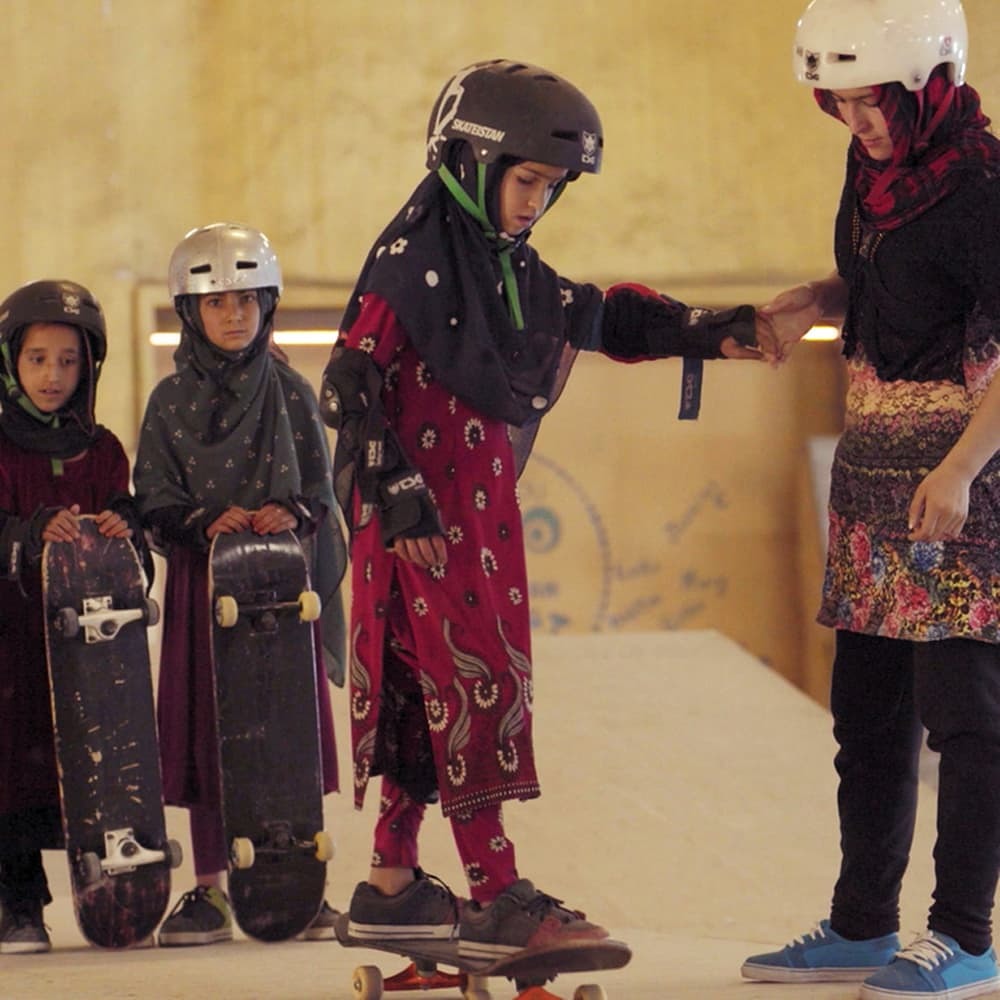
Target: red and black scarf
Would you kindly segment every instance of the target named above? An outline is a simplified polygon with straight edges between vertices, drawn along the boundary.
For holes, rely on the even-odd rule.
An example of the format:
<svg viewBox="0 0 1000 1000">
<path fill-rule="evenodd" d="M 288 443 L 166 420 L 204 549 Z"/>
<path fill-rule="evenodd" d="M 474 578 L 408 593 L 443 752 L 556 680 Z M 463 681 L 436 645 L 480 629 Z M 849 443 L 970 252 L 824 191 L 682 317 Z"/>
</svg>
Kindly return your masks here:
<svg viewBox="0 0 1000 1000">
<path fill-rule="evenodd" d="M 893 145 L 890 161 L 874 161 L 857 138 L 851 141 L 855 187 L 863 220 L 877 230 L 893 230 L 914 219 L 952 192 L 969 173 L 983 174 L 1000 170 L 1000 141 L 989 131 L 990 119 L 982 112 L 978 93 L 970 85 L 954 86 L 947 66 L 936 67 L 924 89 L 912 92 L 897 82 L 874 86 L 877 103 L 886 120 Z M 821 109 L 842 121 L 832 91 L 816 89 L 813 94 Z"/>
</svg>

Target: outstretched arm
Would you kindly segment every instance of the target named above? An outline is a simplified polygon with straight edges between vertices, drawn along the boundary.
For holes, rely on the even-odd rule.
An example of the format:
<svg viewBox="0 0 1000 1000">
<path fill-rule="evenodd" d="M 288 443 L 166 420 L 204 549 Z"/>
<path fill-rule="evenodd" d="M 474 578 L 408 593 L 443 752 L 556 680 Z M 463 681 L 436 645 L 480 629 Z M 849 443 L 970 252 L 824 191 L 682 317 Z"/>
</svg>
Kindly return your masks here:
<svg viewBox="0 0 1000 1000">
<path fill-rule="evenodd" d="M 667 357 L 680 357 L 703 360 L 729 358 L 761 360 L 763 356 L 757 348 L 759 324 L 753 307 L 748 305 L 722 311 L 690 307 L 643 285 L 627 283 L 612 286 L 605 292 L 603 313 L 595 342 L 573 344 L 584 349 L 595 349 L 619 361 L 634 362 Z"/>
</svg>

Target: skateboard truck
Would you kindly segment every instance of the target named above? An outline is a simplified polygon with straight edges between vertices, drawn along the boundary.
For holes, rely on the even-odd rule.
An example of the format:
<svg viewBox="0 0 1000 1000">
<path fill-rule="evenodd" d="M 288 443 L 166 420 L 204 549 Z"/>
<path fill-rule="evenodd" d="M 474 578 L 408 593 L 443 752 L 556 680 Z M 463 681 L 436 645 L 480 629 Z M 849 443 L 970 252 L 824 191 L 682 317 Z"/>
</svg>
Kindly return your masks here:
<svg viewBox="0 0 1000 1000">
<path fill-rule="evenodd" d="M 253 866 L 257 857 L 279 856 L 295 851 L 314 856 L 320 862 L 326 862 L 334 856 L 333 841 L 329 834 L 324 831 L 317 832 L 312 840 L 297 839 L 294 835 L 291 823 L 284 821 L 274 821 L 264 824 L 266 836 L 262 842 L 256 843 L 249 837 L 234 837 L 230 847 L 230 860 L 236 869 L 245 869 Z"/>
<path fill-rule="evenodd" d="M 154 599 L 147 598 L 143 608 L 113 609 L 111 595 L 84 598 L 82 602 L 83 614 L 70 607 L 60 608 L 55 617 L 54 625 L 64 638 L 71 639 L 78 635 L 81 625 L 84 630 L 84 637 L 87 644 L 114 640 L 123 624 L 133 621 L 143 621 L 152 627 L 159 619 L 159 608 Z"/>
<path fill-rule="evenodd" d="M 178 868 L 182 860 L 182 848 L 176 840 L 168 840 L 165 850 L 152 850 L 139 843 L 132 828 L 124 828 L 104 832 L 105 854 L 103 859 L 91 851 L 80 856 L 80 863 L 86 883 L 98 882 L 103 874 L 114 876 L 131 872 L 143 865 L 167 862 L 170 868 Z"/>
<path fill-rule="evenodd" d="M 301 622 L 311 622 L 319 618 L 322 611 L 321 599 L 315 591 L 303 590 L 296 601 L 279 601 L 273 593 L 260 593 L 239 598 L 227 593 L 216 594 L 214 605 L 215 620 L 221 628 L 230 628 L 235 626 L 241 613 L 254 619 L 257 627 L 263 631 L 273 632 L 277 630 L 277 614 L 283 612 L 292 612 L 297 614 Z"/>
</svg>

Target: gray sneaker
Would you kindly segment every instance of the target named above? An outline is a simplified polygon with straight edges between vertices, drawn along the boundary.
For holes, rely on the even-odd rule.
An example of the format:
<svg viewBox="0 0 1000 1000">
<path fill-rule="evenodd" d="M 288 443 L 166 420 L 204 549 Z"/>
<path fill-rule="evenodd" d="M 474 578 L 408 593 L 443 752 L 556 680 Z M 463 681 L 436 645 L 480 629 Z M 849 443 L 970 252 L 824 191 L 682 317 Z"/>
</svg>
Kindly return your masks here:
<svg viewBox="0 0 1000 1000">
<path fill-rule="evenodd" d="M 607 939 L 608 933 L 605 929 L 586 920 L 584 914 L 563 907 L 561 901 L 538 891 L 529 880 L 521 879 L 513 884 L 487 907 L 470 901 L 463 907 L 459 936 L 459 953 L 461 957 L 497 959 L 527 948 L 545 948 L 573 942 L 593 942 Z"/>
<path fill-rule="evenodd" d="M 12 906 L 3 905 L 0 917 L 0 954 L 21 954 L 47 952 L 51 950 L 51 942 L 42 917 L 42 902 L 38 900 Z"/>
<path fill-rule="evenodd" d="M 214 887 L 198 886 L 182 896 L 160 928 L 159 943 L 163 947 L 203 945 L 232 940 L 232 919 L 228 899 L 220 889 Z"/>
<path fill-rule="evenodd" d="M 358 884 L 351 899 L 349 910 L 349 936 L 362 940 L 408 939 L 413 940 L 450 939 L 455 936 L 458 920 L 459 902 L 450 890 L 439 880 L 417 869 L 415 880 L 401 892 L 392 896 L 385 895 L 366 881 Z"/>
<path fill-rule="evenodd" d="M 335 940 L 335 923 L 340 914 L 324 900 L 319 912 L 310 925 L 298 937 L 302 940 Z"/>
</svg>

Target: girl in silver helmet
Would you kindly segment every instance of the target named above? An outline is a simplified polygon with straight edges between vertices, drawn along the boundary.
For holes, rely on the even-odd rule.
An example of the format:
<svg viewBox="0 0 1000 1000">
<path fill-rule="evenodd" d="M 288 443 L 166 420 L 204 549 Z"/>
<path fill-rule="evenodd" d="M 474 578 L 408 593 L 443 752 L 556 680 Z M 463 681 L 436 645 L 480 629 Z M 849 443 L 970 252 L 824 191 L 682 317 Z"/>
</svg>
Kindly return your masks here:
<svg viewBox="0 0 1000 1000">
<path fill-rule="evenodd" d="M 169 289 L 182 322 L 181 341 L 175 355 L 176 371 L 153 388 L 142 423 L 134 479 L 143 522 L 168 559 L 157 715 L 166 802 L 189 808 L 197 887 L 183 895 L 160 929 L 159 942 L 166 946 L 210 944 L 232 938 L 231 914 L 223 883 L 228 857 L 222 826 L 212 674 L 207 555 L 216 534 L 250 530 L 263 535 L 295 530 L 315 553 L 311 579 L 323 602 L 316 666 L 325 792 L 338 788 L 332 715 L 324 659 L 343 662 L 342 607 L 338 588 L 347 559 L 333 510 L 328 448 L 313 389 L 277 353 L 270 340 L 282 283 L 279 262 L 266 236 L 250 227 L 221 223 L 190 231 L 174 250 L 169 267 Z M 332 937 L 332 912 L 326 904 L 306 937 Z"/>
</svg>

